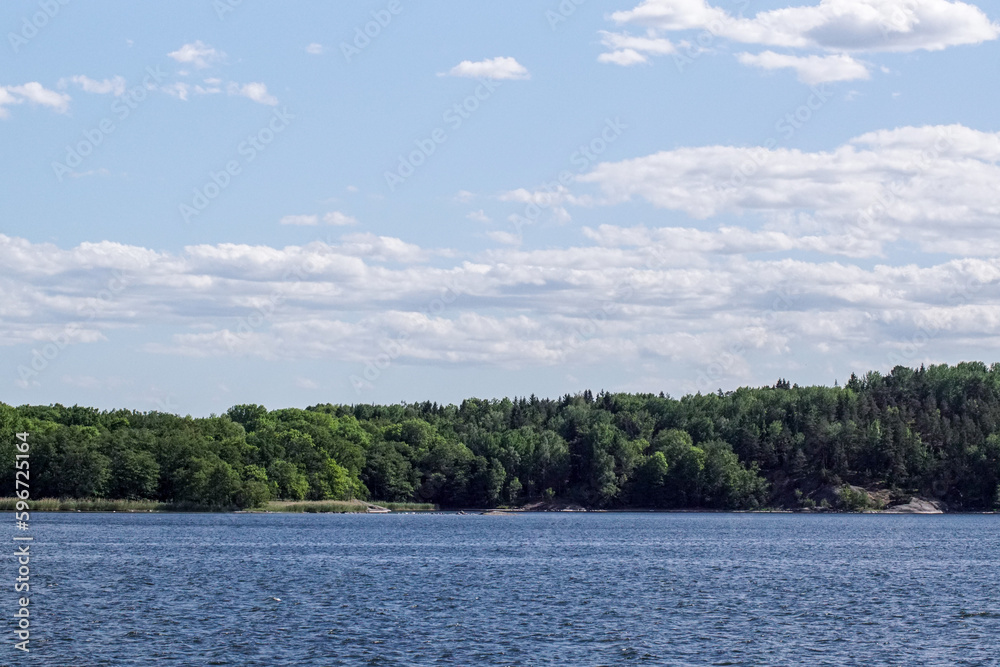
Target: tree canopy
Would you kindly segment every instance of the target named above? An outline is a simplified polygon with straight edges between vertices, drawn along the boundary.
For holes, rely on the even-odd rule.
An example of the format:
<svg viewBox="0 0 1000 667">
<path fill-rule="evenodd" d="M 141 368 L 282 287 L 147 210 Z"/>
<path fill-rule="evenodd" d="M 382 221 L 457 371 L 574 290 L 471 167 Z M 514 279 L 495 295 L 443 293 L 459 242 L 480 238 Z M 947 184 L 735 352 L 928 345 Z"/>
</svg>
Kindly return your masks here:
<svg viewBox="0 0 1000 667">
<path fill-rule="evenodd" d="M 467 399 L 457 406 L 427 402 L 404 405 L 318 405 L 303 409 L 268 410 L 261 405 L 236 405 L 220 416 L 193 418 L 158 412 L 104 411 L 78 406 L 0 406 L 0 445 L 4 460 L 14 464 L 14 432 L 30 432 L 32 496 L 151 499 L 213 507 L 253 507 L 272 499 L 362 499 L 435 503 L 445 507 L 495 507 L 537 498 L 558 498 L 598 508 L 648 507 L 737 509 L 795 505 L 796 499 L 823 486 L 851 484 L 932 496 L 959 508 L 991 509 L 1000 503 L 1000 367 L 975 362 L 852 376 L 843 387 L 800 387 L 780 379 L 774 386 L 671 398 L 662 394 L 582 393 L 559 398 Z M 13 495 L 13 470 L 0 479 L 0 494 Z"/>
</svg>

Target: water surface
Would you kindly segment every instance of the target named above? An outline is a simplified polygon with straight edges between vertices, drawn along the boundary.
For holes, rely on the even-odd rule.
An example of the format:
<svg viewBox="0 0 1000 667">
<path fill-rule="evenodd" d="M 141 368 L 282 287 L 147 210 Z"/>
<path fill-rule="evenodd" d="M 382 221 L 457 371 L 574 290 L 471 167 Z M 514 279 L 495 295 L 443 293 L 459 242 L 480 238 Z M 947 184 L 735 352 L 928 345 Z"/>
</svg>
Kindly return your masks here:
<svg viewBox="0 0 1000 667">
<path fill-rule="evenodd" d="M 32 575 L 33 650 L 27 659 L 13 650 L 12 631 L 4 652 L 6 664 L 71 665 L 690 665 L 1000 665 L 1000 516 L 958 516 L 550 513 L 509 516 L 450 515 L 34 514 Z M 17 595 L 8 591 L 5 605 L 12 616 Z M 13 582 L 15 565 L 7 558 L 6 576 Z"/>
</svg>

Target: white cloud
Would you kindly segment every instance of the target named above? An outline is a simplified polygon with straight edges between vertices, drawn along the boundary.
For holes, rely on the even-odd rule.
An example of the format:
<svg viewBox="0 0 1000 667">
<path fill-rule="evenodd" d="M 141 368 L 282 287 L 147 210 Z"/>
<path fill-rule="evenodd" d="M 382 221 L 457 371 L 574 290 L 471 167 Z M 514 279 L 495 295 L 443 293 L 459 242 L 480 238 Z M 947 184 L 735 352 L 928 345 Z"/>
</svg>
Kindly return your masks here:
<svg viewBox="0 0 1000 667">
<path fill-rule="evenodd" d="M 177 98 L 183 101 L 188 101 L 190 89 L 191 89 L 190 85 L 184 82 L 173 82 L 175 83 L 165 84 L 160 87 L 161 91 L 169 95 Z"/>
<path fill-rule="evenodd" d="M 222 93 L 221 80 L 213 77 L 211 78 L 207 78 L 203 80 L 203 85 L 196 84 L 194 87 L 194 91 L 198 94 L 206 95 L 207 94 L 218 94 Z"/>
<path fill-rule="evenodd" d="M 1000 37 L 1000 24 L 994 23 L 976 6 L 956 0 L 821 0 L 819 4 L 796 6 L 760 12 L 752 18 L 733 17 L 724 9 L 712 6 L 705 0 L 646 0 L 633 10 L 613 13 L 611 18 L 618 24 L 635 23 L 666 31 L 700 29 L 742 43 L 799 48 L 816 48 L 838 52 L 905 52 L 919 50 L 940 50 L 951 46 L 980 43 Z"/>
<path fill-rule="evenodd" d="M 30 82 L 22 85 L 12 86 L 0 86 L 0 118 L 5 118 L 9 116 L 9 111 L 4 107 L 25 102 L 35 105 L 47 107 L 59 113 L 64 113 L 68 112 L 71 97 L 67 94 L 47 89 L 38 82 Z"/>
<path fill-rule="evenodd" d="M 317 215 L 287 215 L 282 217 L 279 224 L 283 225 L 300 226 L 317 226 L 319 221 Z"/>
<path fill-rule="evenodd" d="M 348 226 L 355 225 L 359 222 L 355 217 L 345 214 L 339 211 L 328 212 L 324 217 L 324 222 L 329 225 L 342 226 Z"/>
<path fill-rule="evenodd" d="M 491 222 L 491 218 L 487 215 L 483 209 L 478 210 L 469 212 L 466 216 L 467 219 L 485 224 Z"/>
<path fill-rule="evenodd" d="M 647 40 L 664 40 L 661 34 L 679 31 L 701 31 L 710 41 L 721 40 L 772 47 L 832 53 L 843 59 L 847 53 L 909 52 L 919 50 L 936 51 L 959 45 L 977 44 L 1000 37 L 1000 24 L 993 22 L 976 6 L 957 0 L 821 0 L 818 4 L 794 6 L 760 12 L 750 18 L 732 15 L 724 8 L 711 5 L 707 0 L 645 0 L 632 10 L 614 12 L 610 18 L 619 25 L 633 24 L 648 27 Z M 785 61 L 785 65 L 778 65 L 779 58 L 767 53 L 740 60 L 746 64 L 769 67 L 794 67 L 806 79 L 830 81 L 862 78 L 858 66 L 847 61 Z M 617 46 L 635 38 L 622 34 L 602 32 L 604 45 L 612 50 L 600 56 L 601 61 L 626 65 L 643 62 L 647 55 L 657 53 L 638 46 Z M 843 78 L 822 78 L 821 72 L 829 67 Z"/>
<path fill-rule="evenodd" d="M 126 81 L 124 77 L 115 75 L 112 79 L 94 80 L 82 74 L 59 80 L 59 87 L 63 88 L 67 87 L 69 83 L 77 84 L 84 92 L 98 94 L 113 94 L 116 96 L 120 96 L 124 94 L 126 89 Z"/>
<path fill-rule="evenodd" d="M 521 80 L 530 78 L 530 74 L 526 68 L 511 57 L 499 57 L 476 62 L 470 61 L 464 61 L 452 68 L 447 74 L 451 76 L 475 78 L 487 78 L 501 80 Z"/>
<path fill-rule="evenodd" d="M 645 0 L 633 10 L 613 12 L 611 19 L 620 24 L 632 23 L 649 25 L 662 30 L 682 30 L 703 28 L 715 22 L 726 19 L 728 15 L 725 10 L 712 7 L 704 0 Z"/>
<path fill-rule="evenodd" d="M 8 91 L 5 87 L 0 86 L 0 118 L 5 118 L 9 117 L 9 111 L 4 107 L 20 103 L 22 100 Z"/>
<path fill-rule="evenodd" d="M 8 87 L 8 91 L 21 96 L 31 103 L 51 108 L 60 113 L 64 113 L 68 111 L 68 105 L 71 99 L 69 95 L 47 89 L 37 82 L 31 82 L 18 86 Z"/>
<path fill-rule="evenodd" d="M 772 51 L 765 51 L 759 54 L 741 53 L 736 55 L 741 64 L 770 70 L 777 69 L 793 69 L 801 82 L 811 85 L 833 82 L 869 79 L 870 75 L 867 67 L 862 63 L 845 54 L 826 56 L 818 56 L 814 55 L 802 57 L 776 53 Z"/>
<path fill-rule="evenodd" d="M 645 56 L 632 49 L 622 49 L 614 51 L 600 54 L 598 57 L 598 62 L 616 64 L 622 66 L 627 66 L 648 63 L 649 59 Z"/>
<path fill-rule="evenodd" d="M 491 231 L 486 234 L 488 238 L 498 243 L 516 246 L 521 244 L 523 239 L 520 235 L 508 232 L 498 231 Z"/>
<path fill-rule="evenodd" d="M 935 332 L 923 349 L 929 357 L 1000 347 L 1000 241 L 992 232 L 1000 213 L 1000 134 L 952 126 L 898 128 L 867 133 L 826 151 L 720 146 L 680 148 L 630 160 L 602 163 L 559 191 L 512 190 L 500 197 L 522 207 L 610 206 L 637 198 L 705 221 L 657 226 L 599 224 L 563 234 L 541 249 L 525 249 L 521 237 L 506 230 L 487 231 L 491 249 L 461 254 L 371 233 L 352 234 L 296 246 L 201 244 L 170 253 L 110 242 L 86 243 L 69 249 L 0 235 L 0 265 L 20 268 L 0 276 L 0 345 L 17 347 L 16 357 L 58 338 L 76 346 L 109 339 L 125 327 L 153 353 L 208 358 L 222 355 L 274 360 L 330 360 L 363 364 L 379 353 L 378 341 L 402 341 L 394 363 L 451 366 L 459 364 L 519 368 L 606 363 L 611 357 L 627 368 L 655 362 L 676 375 L 691 378 L 738 346 L 748 352 L 726 362 L 733 380 L 718 379 L 716 386 L 737 384 L 752 369 L 784 364 L 794 354 L 852 361 L 861 350 L 872 368 L 897 357 L 918 332 Z M 956 259 L 914 265 L 911 246 Z M 282 223 L 319 225 L 326 215 L 287 216 Z M 907 245 L 902 264 L 887 259 L 894 243 Z M 870 209 L 873 221 L 859 226 L 859 212 Z M 732 175 L 748 163 L 754 167 L 736 181 Z M 93 378 L 79 377 L 69 382 L 95 384 Z"/>
<path fill-rule="evenodd" d="M 533 191 L 523 188 L 502 193 L 498 196 L 499 200 L 507 202 L 517 202 L 526 205 L 524 209 L 510 217 L 513 222 L 522 218 L 529 219 L 537 218 L 542 211 L 548 211 L 558 222 L 565 223 L 572 219 L 565 205 L 591 206 L 590 198 L 586 196 L 577 196 L 573 194 L 564 186 L 560 185 L 556 188 Z"/>
<path fill-rule="evenodd" d="M 380 236 L 369 233 L 358 233 L 343 237 L 343 246 L 350 254 L 379 261 L 390 261 L 406 263 L 417 262 L 422 262 L 429 258 L 430 253 L 414 244 L 408 243 L 393 237 Z"/>
<path fill-rule="evenodd" d="M 683 211 L 697 220 L 724 214 L 753 214 L 779 228 L 843 233 L 887 243 L 905 238 L 929 250 L 978 255 L 1000 252 L 1000 244 L 983 237 L 1000 213 L 1000 193 L 994 186 L 1000 179 L 1000 134 L 979 132 L 962 126 L 903 128 L 866 134 L 828 152 L 809 152 L 780 148 L 717 146 L 682 148 L 624 161 L 598 164 L 592 171 L 577 178 L 579 182 L 596 184 L 605 198 L 588 202 L 610 205 L 639 197 L 661 208 Z"/>
<path fill-rule="evenodd" d="M 634 36 L 623 33 L 615 33 L 607 31 L 601 31 L 602 45 L 612 51 L 600 55 L 598 59 L 600 62 L 611 63 L 625 66 L 649 62 L 646 54 L 659 56 L 677 53 L 677 47 L 667 39 L 658 36 L 653 32 L 646 36 Z"/>
<path fill-rule="evenodd" d="M 258 103 L 272 106 L 278 104 L 278 99 L 268 93 L 265 83 L 255 82 L 243 84 L 235 82 L 227 82 L 224 87 L 221 79 L 211 77 L 203 80 L 202 84 L 191 84 L 181 81 L 174 82 L 160 86 L 160 91 L 184 101 L 188 101 L 191 94 L 204 95 L 212 95 L 225 93 L 231 96 L 239 96 L 247 98 Z"/>
<path fill-rule="evenodd" d="M 755 365 L 784 361 L 792 351 L 844 358 L 862 349 L 876 366 L 922 331 L 933 331 L 926 353 L 936 356 L 972 341 L 980 349 L 1000 348 L 1000 257 L 960 258 L 930 266 L 786 258 L 781 250 L 812 245 L 823 253 L 837 240 L 772 230 L 617 227 L 589 229 L 583 243 L 533 250 L 508 247 L 432 263 L 422 260 L 444 253 L 395 239 L 364 234 L 347 237 L 339 245 L 323 242 L 280 248 L 231 244 L 191 246 L 176 254 L 108 242 L 84 244 L 68 249 L 0 235 L 0 265 L 25 267 L 0 278 L 0 287 L 8 297 L 0 305 L 0 345 L 23 347 L 26 360 L 32 348 L 63 336 L 72 345 L 113 339 L 116 330 L 127 326 L 149 352 L 210 358 L 223 355 L 286 360 L 334 360 L 365 363 L 379 352 L 379 340 L 400 341 L 396 364 L 474 364 L 516 368 L 614 362 L 625 365 L 660 360 L 672 368 L 710 365 L 739 346 L 755 356 Z M 914 142 L 913 132 L 886 132 L 864 139 L 893 151 Z M 735 374 L 746 372 L 746 360 L 738 357 L 729 368 Z M 95 386 L 94 378 L 82 377 L 70 382 Z M 67 325 L 87 320 L 67 337 Z M 401 266 L 379 264 L 388 259 L 404 260 Z"/>
<path fill-rule="evenodd" d="M 248 98 L 258 103 L 272 106 L 278 104 L 278 99 L 268 93 L 267 86 L 263 83 L 257 82 L 245 83 L 247 84 L 230 83 L 227 87 L 227 93 L 230 95 L 236 95 Z"/>
<path fill-rule="evenodd" d="M 305 48 L 306 52 L 312 55 L 321 55 L 324 53 L 325 49 L 322 44 L 316 43 L 311 43 Z"/>
<path fill-rule="evenodd" d="M 225 58 L 225 53 L 219 51 L 199 40 L 194 42 L 186 44 L 176 51 L 166 54 L 171 58 L 180 63 L 190 64 L 199 69 L 203 69 L 209 67 Z"/>
</svg>

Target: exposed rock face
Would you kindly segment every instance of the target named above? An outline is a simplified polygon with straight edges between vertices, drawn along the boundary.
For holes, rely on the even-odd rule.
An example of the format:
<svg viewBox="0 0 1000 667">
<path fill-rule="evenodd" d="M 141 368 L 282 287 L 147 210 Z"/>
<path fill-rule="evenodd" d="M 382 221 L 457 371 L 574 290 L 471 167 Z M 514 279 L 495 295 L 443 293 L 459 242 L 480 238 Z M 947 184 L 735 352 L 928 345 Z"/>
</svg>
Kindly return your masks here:
<svg viewBox="0 0 1000 667">
<path fill-rule="evenodd" d="M 931 501 L 914 497 L 908 503 L 892 506 L 885 510 L 886 513 L 928 514 L 943 514 L 943 504 L 939 501 Z"/>
</svg>

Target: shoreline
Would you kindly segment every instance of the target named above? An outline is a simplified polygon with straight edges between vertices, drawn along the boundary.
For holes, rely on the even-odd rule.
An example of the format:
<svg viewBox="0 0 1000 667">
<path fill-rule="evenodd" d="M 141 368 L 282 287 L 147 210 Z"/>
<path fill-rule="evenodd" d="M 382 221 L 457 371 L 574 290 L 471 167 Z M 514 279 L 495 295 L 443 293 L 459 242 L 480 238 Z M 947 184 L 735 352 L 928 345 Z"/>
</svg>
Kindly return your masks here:
<svg viewBox="0 0 1000 667">
<path fill-rule="evenodd" d="M 788 514 L 801 515 L 860 514 L 913 515 L 987 515 L 1000 513 L 994 510 L 899 511 L 892 508 L 879 510 L 869 509 L 858 511 L 832 509 L 768 508 L 750 510 L 627 508 L 599 509 L 575 505 L 546 507 L 444 508 L 428 504 L 354 501 L 272 501 L 263 507 L 247 509 L 208 507 L 185 503 L 163 503 L 151 501 L 73 499 L 45 499 L 30 502 L 30 512 L 44 513 L 213 514 L 436 514 L 494 516 L 540 514 Z M 0 498 L 0 510 L 14 511 L 15 499 Z"/>
</svg>

